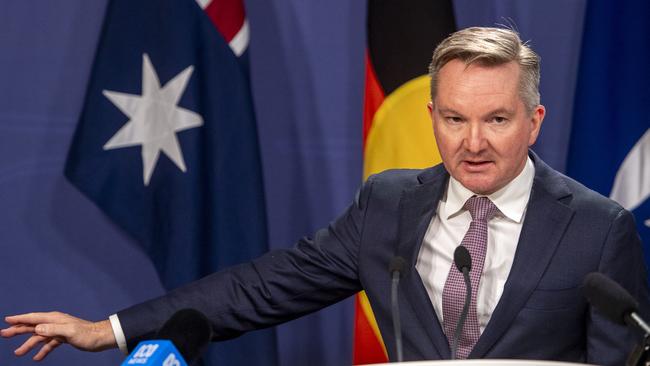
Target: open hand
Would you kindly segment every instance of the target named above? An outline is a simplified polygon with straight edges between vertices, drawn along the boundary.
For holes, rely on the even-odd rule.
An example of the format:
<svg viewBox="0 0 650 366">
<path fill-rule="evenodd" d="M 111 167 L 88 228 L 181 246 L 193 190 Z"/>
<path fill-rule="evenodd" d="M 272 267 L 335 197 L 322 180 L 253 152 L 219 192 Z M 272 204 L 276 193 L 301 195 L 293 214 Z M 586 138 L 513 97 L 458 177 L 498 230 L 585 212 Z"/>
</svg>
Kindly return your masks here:
<svg viewBox="0 0 650 366">
<path fill-rule="evenodd" d="M 80 350 L 96 352 L 115 347 L 117 346 L 109 320 L 94 322 L 87 321 L 61 312 L 51 312 L 41 313 L 37 312 L 5 317 L 5 321 L 11 326 L 0 330 L 0 336 L 7 338 L 23 334 L 32 335 L 19 347 L 13 352 L 18 356 L 22 356 L 39 345 L 44 344 L 32 359 L 39 361 L 45 358 L 50 352 L 63 343 L 67 343 Z"/>
</svg>

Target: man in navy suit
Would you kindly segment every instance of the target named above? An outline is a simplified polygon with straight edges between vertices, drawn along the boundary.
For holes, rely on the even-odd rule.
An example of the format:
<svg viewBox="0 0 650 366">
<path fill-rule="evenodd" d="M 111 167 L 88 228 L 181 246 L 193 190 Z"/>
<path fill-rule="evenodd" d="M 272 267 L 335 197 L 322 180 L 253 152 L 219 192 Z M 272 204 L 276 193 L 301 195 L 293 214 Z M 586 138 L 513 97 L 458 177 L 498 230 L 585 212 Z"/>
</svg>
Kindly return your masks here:
<svg viewBox="0 0 650 366">
<path fill-rule="evenodd" d="M 484 219 L 483 234 L 474 234 L 485 258 L 472 266 L 478 279 L 472 296 L 467 328 L 460 341 L 467 358 L 508 358 L 562 360 L 621 366 L 639 335 L 609 321 L 592 309 L 581 295 L 580 286 L 585 275 L 596 270 L 616 280 L 640 301 L 642 314 L 650 307 L 640 240 L 631 214 L 615 203 L 551 169 L 529 149 L 537 137 L 546 111 L 539 101 L 539 57 L 510 30 L 490 28 L 469 28 L 452 34 L 436 48 L 431 66 L 431 102 L 428 106 L 443 164 L 426 170 L 391 170 L 372 177 L 365 183 L 348 209 L 327 227 L 317 232 L 313 238 L 303 238 L 293 249 L 271 252 L 251 262 L 214 274 L 155 299 L 118 312 L 107 320 L 92 323 L 61 313 L 31 313 L 5 318 L 11 325 L 1 335 L 32 334 L 16 352 L 20 356 L 44 342 L 35 359 L 41 359 L 65 341 L 84 350 L 99 350 L 118 346 L 125 351 L 153 334 L 177 310 L 189 307 L 203 311 L 211 321 L 215 340 L 229 339 L 244 332 L 274 325 L 323 308 L 365 289 L 391 357 L 395 358 L 390 306 L 390 276 L 387 269 L 392 257 L 403 256 L 407 264 L 400 287 L 400 308 L 403 327 L 405 359 L 449 359 L 456 299 L 453 294 L 466 291 L 453 286 L 453 250 L 476 230 L 474 212 L 467 202 L 481 200 L 493 213 Z"/>
</svg>

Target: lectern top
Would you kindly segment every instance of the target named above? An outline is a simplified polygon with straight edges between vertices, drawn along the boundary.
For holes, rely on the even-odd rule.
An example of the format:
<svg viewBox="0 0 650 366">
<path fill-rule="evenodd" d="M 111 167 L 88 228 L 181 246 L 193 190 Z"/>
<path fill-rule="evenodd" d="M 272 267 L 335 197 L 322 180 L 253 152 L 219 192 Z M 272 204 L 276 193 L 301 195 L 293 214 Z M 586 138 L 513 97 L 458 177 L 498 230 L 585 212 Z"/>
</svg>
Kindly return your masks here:
<svg viewBox="0 0 650 366">
<path fill-rule="evenodd" d="M 412 366 L 502 366 L 500 365 L 509 366 L 589 366 L 595 366 L 587 364 L 551 361 L 529 360 L 507 360 L 491 359 L 489 360 L 455 360 L 433 361 L 421 361 L 397 363 L 374 364 L 371 366 L 393 366 L 397 365 Z"/>
</svg>

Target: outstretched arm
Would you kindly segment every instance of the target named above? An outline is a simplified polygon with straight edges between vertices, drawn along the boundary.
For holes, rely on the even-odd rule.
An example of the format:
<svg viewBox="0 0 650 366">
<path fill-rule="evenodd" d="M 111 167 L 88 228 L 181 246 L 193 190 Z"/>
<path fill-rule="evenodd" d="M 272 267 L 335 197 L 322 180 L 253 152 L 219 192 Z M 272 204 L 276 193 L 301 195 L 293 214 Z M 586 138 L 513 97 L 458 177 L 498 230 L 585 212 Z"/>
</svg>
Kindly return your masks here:
<svg viewBox="0 0 650 366">
<path fill-rule="evenodd" d="M 87 321 L 61 312 L 49 312 L 45 313 L 30 313 L 6 317 L 5 321 L 9 324 L 8 328 L 0 330 L 0 336 L 8 338 L 23 334 L 31 335 L 23 344 L 13 352 L 18 356 L 22 356 L 43 343 L 43 345 L 33 358 L 36 362 L 43 359 L 60 344 L 67 343 L 80 350 L 95 352 L 117 347 L 116 341 L 109 320 L 94 322 Z"/>
</svg>

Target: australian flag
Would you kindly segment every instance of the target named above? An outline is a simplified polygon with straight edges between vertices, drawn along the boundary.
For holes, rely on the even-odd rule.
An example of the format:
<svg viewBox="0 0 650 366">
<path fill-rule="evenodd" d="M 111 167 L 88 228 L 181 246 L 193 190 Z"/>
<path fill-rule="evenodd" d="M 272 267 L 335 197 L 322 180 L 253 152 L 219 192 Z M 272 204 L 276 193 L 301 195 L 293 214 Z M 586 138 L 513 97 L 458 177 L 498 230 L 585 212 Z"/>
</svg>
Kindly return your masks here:
<svg viewBox="0 0 650 366">
<path fill-rule="evenodd" d="M 110 0 L 108 6 L 82 113 L 69 153 L 65 173 L 71 182 L 100 207 L 107 216 L 137 241 L 150 256 L 164 284 L 169 290 L 227 266 L 251 259 L 267 250 L 267 233 L 259 148 L 247 67 L 245 63 L 248 29 L 241 0 Z M 250 334 L 221 346 L 217 353 L 219 363 L 229 365 L 276 364 L 274 331 L 268 330 Z"/>
<path fill-rule="evenodd" d="M 650 54 L 650 23 L 646 20 L 650 11 L 650 3 L 644 0 L 634 0 L 619 2 L 596 0 L 587 3 L 583 41 L 576 93 L 576 100 L 568 164 L 568 174 L 590 187 L 615 200 L 634 213 L 638 229 L 644 245 L 646 263 L 650 264 L 650 115 L 647 111 L 650 104 L 650 69 L 647 64 Z"/>
</svg>

